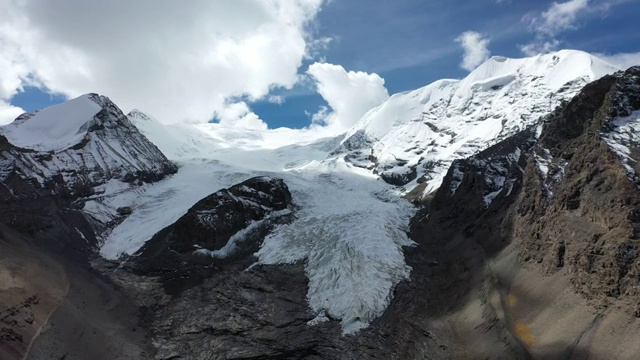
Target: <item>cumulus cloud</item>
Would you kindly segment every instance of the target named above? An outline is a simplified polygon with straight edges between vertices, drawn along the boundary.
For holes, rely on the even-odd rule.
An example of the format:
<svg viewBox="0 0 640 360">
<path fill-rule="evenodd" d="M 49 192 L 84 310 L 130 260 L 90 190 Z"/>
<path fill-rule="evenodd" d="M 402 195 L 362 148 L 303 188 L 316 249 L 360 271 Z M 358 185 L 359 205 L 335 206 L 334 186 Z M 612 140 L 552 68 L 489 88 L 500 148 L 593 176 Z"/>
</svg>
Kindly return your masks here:
<svg viewBox="0 0 640 360">
<path fill-rule="evenodd" d="M 553 2 L 547 10 L 537 14 L 528 14 L 523 18 L 523 22 L 528 23 L 529 29 L 535 36 L 534 40 L 527 44 L 520 46 L 520 49 L 525 55 L 530 56 L 542 53 L 546 53 L 557 49 L 561 42 L 555 37 L 564 32 L 577 29 L 579 20 L 584 16 L 593 13 L 598 9 L 609 5 L 592 6 L 589 0 L 569 0 L 565 2 Z"/>
<path fill-rule="evenodd" d="M 0 81 L 0 98 L 5 104 L 24 85 L 37 85 L 49 91 L 72 97 L 89 92 L 97 92 L 109 96 L 126 111 L 132 108 L 139 108 L 166 122 L 181 121 L 203 122 L 215 116 L 229 123 L 236 114 L 242 124 L 250 126 L 259 125 L 259 118 L 249 111 L 246 102 L 235 105 L 230 99 L 256 100 L 266 97 L 273 88 L 291 88 L 297 81 L 299 67 L 312 50 L 329 40 L 315 41 L 308 31 L 324 0 L 245 0 L 223 1 L 196 0 L 184 2 L 168 0 L 109 1 L 59 0 L 0 0 L 0 66 L 3 72 Z"/>
<path fill-rule="evenodd" d="M 334 131 L 338 132 L 345 131 L 358 121 L 366 112 L 388 99 L 389 95 L 384 85 L 384 80 L 378 74 L 356 71 L 346 71 L 342 66 L 325 63 L 315 63 L 310 65 L 307 72 L 316 83 L 316 87 L 318 92 L 328 104 L 331 109 L 323 107 L 311 118 L 317 124 L 321 124 Z"/>
<path fill-rule="evenodd" d="M 488 48 L 489 40 L 479 33 L 474 31 L 466 31 L 454 40 L 461 45 L 464 51 L 463 59 L 460 65 L 463 69 L 470 71 L 474 70 L 478 66 L 489 58 L 491 54 Z"/>
<path fill-rule="evenodd" d="M 225 125 L 257 130 L 267 130 L 267 124 L 259 118 L 257 114 L 253 113 L 245 102 L 240 101 L 227 104 L 217 115 L 219 123 Z"/>
<path fill-rule="evenodd" d="M 0 99 L 0 126 L 8 124 L 12 122 L 17 117 L 25 111 L 18 107 L 12 105 Z"/>
<path fill-rule="evenodd" d="M 594 54 L 598 57 L 622 69 L 626 69 L 633 66 L 640 66 L 640 51 L 635 53 L 629 53 L 607 54 Z"/>
</svg>

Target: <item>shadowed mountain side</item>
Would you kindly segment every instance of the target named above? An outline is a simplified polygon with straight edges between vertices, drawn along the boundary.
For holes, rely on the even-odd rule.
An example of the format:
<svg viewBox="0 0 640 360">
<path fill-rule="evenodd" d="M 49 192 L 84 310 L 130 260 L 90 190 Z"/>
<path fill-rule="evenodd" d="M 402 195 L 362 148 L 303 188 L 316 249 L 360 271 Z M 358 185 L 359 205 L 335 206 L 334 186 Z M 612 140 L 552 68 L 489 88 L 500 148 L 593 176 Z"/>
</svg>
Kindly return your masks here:
<svg viewBox="0 0 640 360">
<path fill-rule="evenodd" d="M 441 187 L 414 219 L 411 236 L 419 245 L 405 254 L 413 269 L 411 281 L 398 286 L 393 304 L 374 326 L 391 338 L 400 350 L 400 358 L 512 358 L 560 359 L 571 358 L 632 359 L 640 350 L 626 333 L 640 335 L 640 321 L 634 317 L 637 300 L 635 275 L 639 269 L 635 255 L 635 200 L 639 193 L 633 176 L 603 138 L 618 117 L 628 116 L 640 107 L 638 87 L 640 68 L 632 68 L 626 72 L 606 77 L 587 86 L 578 96 L 543 119 L 545 124 L 536 144 L 537 128 L 527 130 L 468 159 L 454 162 Z M 550 171 L 541 172 L 542 153 L 551 148 Z M 432 351 L 438 344 L 441 352 Z"/>
</svg>

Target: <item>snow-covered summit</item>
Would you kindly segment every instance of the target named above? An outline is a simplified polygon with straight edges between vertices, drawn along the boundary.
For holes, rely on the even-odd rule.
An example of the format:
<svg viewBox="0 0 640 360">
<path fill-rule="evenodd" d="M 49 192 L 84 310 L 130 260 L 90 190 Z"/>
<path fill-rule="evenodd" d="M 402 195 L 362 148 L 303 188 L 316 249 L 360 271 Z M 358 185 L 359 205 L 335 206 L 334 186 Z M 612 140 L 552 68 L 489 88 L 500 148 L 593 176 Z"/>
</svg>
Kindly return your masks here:
<svg viewBox="0 0 640 360">
<path fill-rule="evenodd" d="M 40 111 L 21 115 L 12 123 L 0 128 L 0 135 L 4 137 L 11 146 L 0 152 L 0 163 L 4 174 L 15 172 L 23 177 L 38 180 L 42 185 L 56 178 L 56 182 L 62 182 L 67 188 L 86 187 L 90 188 L 104 184 L 112 179 L 126 182 L 158 180 L 168 173 L 175 172 L 175 168 L 160 151 L 157 147 L 144 137 L 115 104 L 106 97 L 95 94 L 87 94 L 60 104 L 46 108 Z"/>
<path fill-rule="evenodd" d="M 0 133 L 5 136 L 13 145 L 24 148 L 42 151 L 62 150 L 81 141 L 85 135 L 90 122 L 102 107 L 93 100 L 91 95 L 84 95 L 63 103 L 46 108 L 40 111 L 22 116 L 12 123 L 0 128 Z"/>
<path fill-rule="evenodd" d="M 396 185 L 404 185 L 407 192 L 422 183 L 422 194 L 428 194 L 439 187 L 448 168 L 453 160 L 470 156 L 531 125 L 562 102 L 571 98 L 586 84 L 619 69 L 585 52 L 570 50 L 564 50 L 553 53 L 518 59 L 494 56 L 470 73 L 466 78 L 459 80 L 450 79 L 440 80 L 416 90 L 393 95 L 386 102 L 371 110 L 350 129 L 337 153 L 348 153 L 346 157 L 354 165 L 371 169 L 386 181 Z"/>
</svg>

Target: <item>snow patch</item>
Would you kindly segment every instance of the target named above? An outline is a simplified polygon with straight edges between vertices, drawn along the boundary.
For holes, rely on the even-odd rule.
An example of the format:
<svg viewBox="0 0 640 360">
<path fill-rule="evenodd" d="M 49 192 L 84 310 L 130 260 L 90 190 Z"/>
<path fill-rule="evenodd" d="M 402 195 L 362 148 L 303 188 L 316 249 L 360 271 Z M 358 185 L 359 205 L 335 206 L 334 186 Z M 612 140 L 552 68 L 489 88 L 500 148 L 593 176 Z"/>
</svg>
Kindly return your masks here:
<svg viewBox="0 0 640 360">
<path fill-rule="evenodd" d="M 640 110 L 631 113 L 631 115 L 614 119 L 610 122 L 611 130 L 601 134 L 602 137 L 612 151 L 616 154 L 627 171 L 629 178 L 634 181 L 638 179 L 636 168 L 638 162 L 637 151 L 640 147 Z"/>
</svg>

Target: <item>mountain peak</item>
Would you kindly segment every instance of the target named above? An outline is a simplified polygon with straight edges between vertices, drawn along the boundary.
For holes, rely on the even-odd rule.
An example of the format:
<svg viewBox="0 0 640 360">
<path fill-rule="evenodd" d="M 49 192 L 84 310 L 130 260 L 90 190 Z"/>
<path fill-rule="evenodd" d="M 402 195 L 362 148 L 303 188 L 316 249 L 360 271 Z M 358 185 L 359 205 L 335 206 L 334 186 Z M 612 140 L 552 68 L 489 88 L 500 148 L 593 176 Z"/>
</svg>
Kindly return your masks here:
<svg viewBox="0 0 640 360">
<path fill-rule="evenodd" d="M 87 124 L 104 108 L 95 100 L 97 95 L 93 94 L 87 94 L 79 97 L 18 118 L 20 120 L 0 128 L 0 133 L 8 138 L 10 143 L 21 148 L 43 151 L 63 150 L 76 144 L 84 138 L 87 128 Z"/>
<path fill-rule="evenodd" d="M 369 169 L 391 184 L 404 186 L 407 192 L 421 185 L 420 195 L 426 195 L 438 188 L 446 171 L 453 160 L 470 156 L 536 123 L 538 119 L 578 93 L 583 86 L 619 69 L 585 52 L 573 50 L 563 50 L 557 52 L 518 59 L 495 56 L 486 61 L 461 80 L 438 80 L 420 89 L 392 96 L 381 105 L 371 110 L 350 129 L 342 144 L 361 144 L 358 148 L 351 147 L 345 159 L 354 165 Z"/>
</svg>

